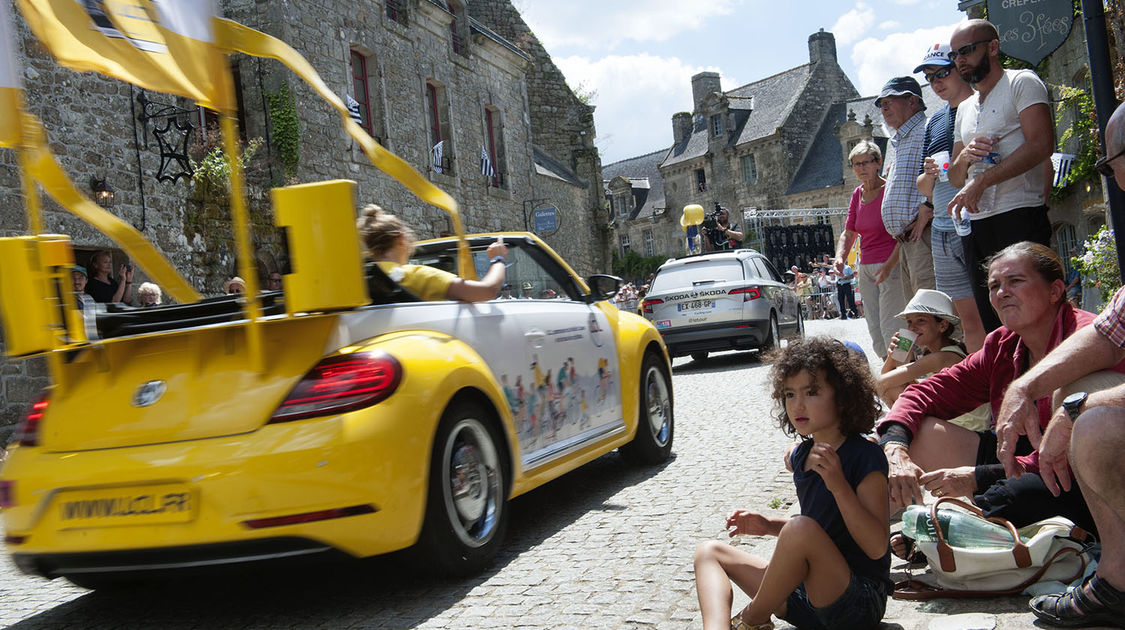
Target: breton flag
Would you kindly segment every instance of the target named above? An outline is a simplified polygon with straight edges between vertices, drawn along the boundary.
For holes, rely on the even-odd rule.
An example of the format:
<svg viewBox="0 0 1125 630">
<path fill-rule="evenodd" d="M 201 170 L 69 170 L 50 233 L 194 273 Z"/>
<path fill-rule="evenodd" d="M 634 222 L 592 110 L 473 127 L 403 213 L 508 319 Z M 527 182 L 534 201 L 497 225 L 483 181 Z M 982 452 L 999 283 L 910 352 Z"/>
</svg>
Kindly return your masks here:
<svg viewBox="0 0 1125 630">
<path fill-rule="evenodd" d="M 495 171 L 489 154 L 483 146 L 481 149 L 480 163 L 481 169 L 481 174 L 488 178 L 493 178 L 495 174 Z"/>
<path fill-rule="evenodd" d="M 1051 154 L 1051 160 L 1055 173 L 1053 187 L 1061 187 L 1069 184 L 1069 176 L 1072 164 L 1076 157 L 1074 154 L 1058 153 Z"/>
<path fill-rule="evenodd" d="M 350 95 L 345 95 L 345 100 L 348 112 L 351 119 L 353 121 L 357 124 L 362 126 L 363 122 L 361 111 L 361 104 Z"/>
<path fill-rule="evenodd" d="M 8 1 L 0 1 L 0 147 L 15 147 L 20 143 L 21 135 L 22 87 L 16 61 L 12 24 Z"/>
<path fill-rule="evenodd" d="M 443 155 L 443 147 L 444 141 L 440 141 L 431 148 L 431 161 L 433 170 L 438 173 L 442 173 L 443 171 L 442 167 Z"/>
</svg>

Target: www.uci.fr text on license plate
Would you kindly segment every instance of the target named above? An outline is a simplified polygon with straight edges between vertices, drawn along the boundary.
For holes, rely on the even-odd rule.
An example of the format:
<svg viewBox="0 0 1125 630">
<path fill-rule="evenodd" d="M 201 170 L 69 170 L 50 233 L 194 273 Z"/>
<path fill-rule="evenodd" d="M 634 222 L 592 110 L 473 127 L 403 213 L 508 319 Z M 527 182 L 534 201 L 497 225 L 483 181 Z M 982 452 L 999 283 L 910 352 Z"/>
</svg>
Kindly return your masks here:
<svg viewBox="0 0 1125 630">
<path fill-rule="evenodd" d="M 56 501 L 58 522 L 62 528 L 93 527 L 120 525 L 175 523 L 190 521 L 193 517 L 196 498 L 187 486 L 180 484 L 161 484 L 159 485 L 63 492 Z"/>
<path fill-rule="evenodd" d="M 692 300 L 694 301 L 682 302 L 677 305 L 679 312 L 693 310 L 697 310 L 714 306 L 714 300 Z"/>
</svg>

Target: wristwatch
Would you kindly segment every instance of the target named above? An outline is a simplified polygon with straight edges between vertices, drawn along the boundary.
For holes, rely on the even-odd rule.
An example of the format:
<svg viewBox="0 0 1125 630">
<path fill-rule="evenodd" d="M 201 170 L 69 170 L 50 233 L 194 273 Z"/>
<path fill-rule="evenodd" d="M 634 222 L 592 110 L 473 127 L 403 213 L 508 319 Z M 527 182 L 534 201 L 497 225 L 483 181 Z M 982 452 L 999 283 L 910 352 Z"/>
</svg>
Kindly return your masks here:
<svg viewBox="0 0 1125 630">
<path fill-rule="evenodd" d="M 490 259 L 490 265 L 498 262 L 501 263 L 506 263 L 506 259 L 502 256 L 496 256 Z"/>
<path fill-rule="evenodd" d="M 1088 392 L 1081 391 L 1073 393 L 1069 395 L 1064 399 L 1062 404 L 1072 423 L 1076 420 L 1081 413 L 1082 408 L 1088 397 Z"/>
<path fill-rule="evenodd" d="M 934 205 L 931 201 L 927 200 L 923 200 L 921 204 L 926 206 L 932 210 L 934 209 Z"/>
</svg>

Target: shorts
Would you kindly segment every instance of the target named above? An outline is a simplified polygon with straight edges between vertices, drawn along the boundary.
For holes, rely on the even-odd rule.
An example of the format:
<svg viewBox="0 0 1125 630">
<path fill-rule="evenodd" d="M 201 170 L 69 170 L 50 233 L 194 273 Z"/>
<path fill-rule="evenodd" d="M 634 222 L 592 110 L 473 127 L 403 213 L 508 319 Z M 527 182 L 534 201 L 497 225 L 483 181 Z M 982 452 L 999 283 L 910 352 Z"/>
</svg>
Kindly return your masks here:
<svg viewBox="0 0 1125 630">
<path fill-rule="evenodd" d="M 937 290 L 946 294 L 953 300 L 973 298 L 972 279 L 962 245 L 962 238 L 954 232 L 948 232 L 932 230 L 931 242 L 936 284 Z"/>
<path fill-rule="evenodd" d="M 822 608 L 815 608 L 809 601 L 803 583 L 788 598 L 786 602 L 786 615 L 781 618 L 800 629 L 833 630 L 869 630 L 878 626 L 885 613 L 887 596 L 885 585 L 866 577 L 858 576 L 852 571 L 850 581 L 845 591 L 836 601 Z"/>
</svg>

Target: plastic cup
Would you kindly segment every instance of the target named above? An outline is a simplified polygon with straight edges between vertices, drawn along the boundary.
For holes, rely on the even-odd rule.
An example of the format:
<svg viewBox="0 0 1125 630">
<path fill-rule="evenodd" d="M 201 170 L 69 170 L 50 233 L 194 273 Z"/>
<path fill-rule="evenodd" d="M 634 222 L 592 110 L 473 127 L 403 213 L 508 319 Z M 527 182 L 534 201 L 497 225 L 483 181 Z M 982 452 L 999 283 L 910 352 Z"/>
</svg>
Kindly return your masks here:
<svg viewBox="0 0 1125 630">
<path fill-rule="evenodd" d="M 951 159 L 951 155 L 949 151 L 941 151 L 931 156 L 939 170 L 938 171 L 938 177 L 939 181 L 946 182 L 948 181 L 948 173 Z"/>
<path fill-rule="evenodd" d="M 906 328 L 898 330 L 898 341 L 895 347 L 891 354 L 892 358 L 899 362 L 904 362 L 913 347 L 918 335 Z"/>
</svg>

